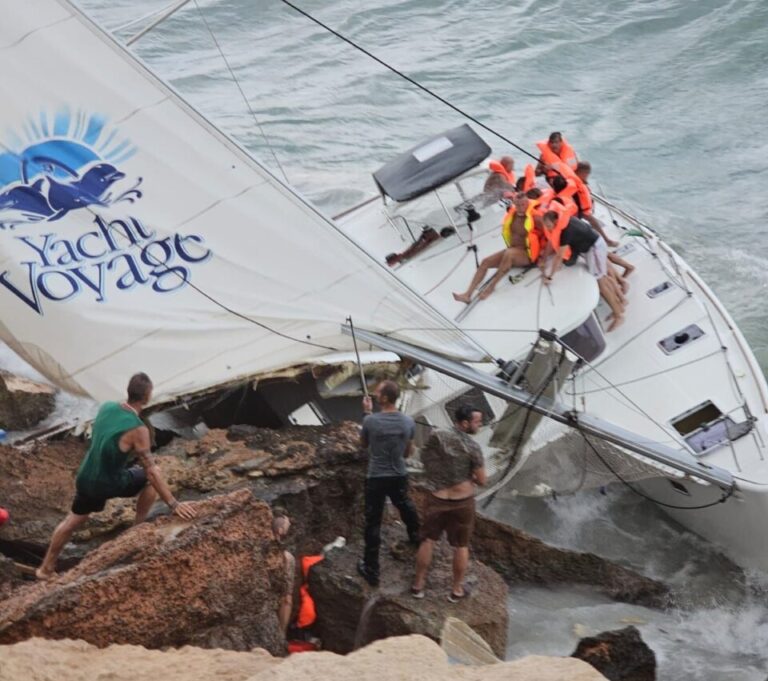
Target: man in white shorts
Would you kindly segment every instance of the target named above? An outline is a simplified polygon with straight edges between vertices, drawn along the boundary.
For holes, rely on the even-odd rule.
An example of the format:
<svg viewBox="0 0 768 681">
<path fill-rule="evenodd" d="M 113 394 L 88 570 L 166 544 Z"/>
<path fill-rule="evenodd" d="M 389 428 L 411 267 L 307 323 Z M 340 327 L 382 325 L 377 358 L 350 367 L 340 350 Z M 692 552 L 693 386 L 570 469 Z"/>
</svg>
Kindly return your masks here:
<svg viewBox="0 0 768 681">
<path fill-rule="evenodd" d="M 559 214 L 553 210 L 543 214 L 542 223 L 547 239 L 547 248 L 544 255 L 552 251 L 555 257 L 542 266 L 545 284 L 549 284 L 553 276 L 560 268 L 563 262 L 568 266 L 574 264 L 579 255 L 583 255 L 590 273 L 596 278 L 601 296 L 606 300 L 612 312 L 610 324 L 607 331 L 614 331 L 624 320 L 624 306 L 622 293 L 614 279 L 609 275 L 608 252 L 605 240 L 585 221 L 572 217 L 560 231 L 556 230 Z M 571 257 L 564 261 L 565 247 L 571 247 Z"/>
</svg>

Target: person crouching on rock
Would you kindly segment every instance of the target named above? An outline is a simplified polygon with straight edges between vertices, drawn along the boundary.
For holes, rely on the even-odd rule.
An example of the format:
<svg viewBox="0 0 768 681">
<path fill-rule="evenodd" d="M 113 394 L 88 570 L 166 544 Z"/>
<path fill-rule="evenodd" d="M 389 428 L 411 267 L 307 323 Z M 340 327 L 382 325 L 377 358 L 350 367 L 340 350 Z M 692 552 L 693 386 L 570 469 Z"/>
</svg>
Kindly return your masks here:
<svg viewBox="0 0 768 681">
<path fill-rule="evenodd" d="M 397 410 L 396 403 L 400 393 L 398 384 L 386 379 L 375 388 L 374 395 L 380 406 L 380 412 L 372 413 L 372 400 L 370 396 L 363 397 L 363 410 L 366 415 L 362 423 L 361 445 L 368 449 L 369 459 L 365 491 L 365 505 L 364 556 L 358 563 L 358 571 L 371 586 L 377 586 L 379 582 L 379 552 L 381 541 L 381 525 L 383 511 L 387 496 L 398 510 L 407 530 L 410 541 L 415 545 L 419 539 L 419 522 L 416 508 L 408 496 L 408 481 L 405 460 L 412 452 L 415 427 L 413 419 Z"/>
<path fill-rule="evenodd" d="M 434 545 L 445 531 L 449 543 L 453 548 L 453 564 L 452 587 L 447 599 L 453 604 L 466 596 L 464 580 L 469 561 L 469 543 L 475 523 L 475 485 L 486 485 L 486 475 L 481 447 L 469 436 L 476 434 L 482 425 L 483 413 L 469 405 L 462 405 L 455 411 L 454 428 L 435 430 L 421 451 L 421 458 L 424 468 L 426 482 L 432 491 L 425 505 L 421 544 L 417 552 L 415 576 L 411 591 L 413 598 L 423 599 L 427 572 L 432 560 Z"/>
<path fill-rule="evenodd" d="M 137 496 L 135 524 L 143 523 L 158 494 L 176 515 L 185 519 L 191 519 L 197 515 L 192 505 L 175 500 L 161 472 L 152 459 L 150 453 L 151 443 L 149 430 L 138 415 L 150 401 L 153 386 L 146 373 L 137 373 L 129 380 L 126 403 L 107 402 L 102 405 L 93 424 L 91 444 L 78 470 L 76 478 L 76 492 L 70 512 L 54 531 L 45 558 L 36 572 L 37 579 L 48 579 L 54 576 L 58 556 L 75 531 L 87 521 L 91 513 L 102 511 L 109 498 Z M 140 466 L 127 467 L 134 458 L 138 459 Z"/>
</svg>

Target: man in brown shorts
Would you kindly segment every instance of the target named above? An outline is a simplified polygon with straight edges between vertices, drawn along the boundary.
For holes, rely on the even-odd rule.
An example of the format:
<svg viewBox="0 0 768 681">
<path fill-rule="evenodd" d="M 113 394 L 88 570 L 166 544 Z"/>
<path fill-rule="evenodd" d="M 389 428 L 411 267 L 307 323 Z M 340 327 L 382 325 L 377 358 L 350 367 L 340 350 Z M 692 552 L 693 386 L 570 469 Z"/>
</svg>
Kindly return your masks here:
<svg viewBox="0 0 768 681">
<path fill-rule="evenodd" d="M 456 410 L 454 428 L 435 430 L 420 453 L 425 472 L 425 478 L 432 492 L 427 499 L 421 536 L 422 540 L 416 556 L 416 570 L 411 592 L 414 598 L 423 598 L 426 575 L 432 560 L 434 545 L 445 531 L 449 543 L 453 548 L 453 573 L 452 588 L 447 600 L 456 602 L 465 597 L 464 579 L 469 561 L 469 541 L 474 527 L 475 513 L 475 484 L 484 485 L 486 481 L 482 449 L 470 436 L 477 433 L 482 424 L 482 412 L 468 405 L 462 405 Z"/>
</svg>

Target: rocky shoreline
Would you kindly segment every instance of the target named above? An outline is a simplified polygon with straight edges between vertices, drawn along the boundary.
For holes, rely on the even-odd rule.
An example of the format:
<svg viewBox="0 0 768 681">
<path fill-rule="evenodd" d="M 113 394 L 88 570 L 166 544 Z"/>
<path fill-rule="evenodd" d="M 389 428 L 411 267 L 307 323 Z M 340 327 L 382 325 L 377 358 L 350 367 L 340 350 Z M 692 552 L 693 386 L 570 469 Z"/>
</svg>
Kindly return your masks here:
<svg viewBox="0 0 768 681">
<path fill-rule="evenodd" d="M 354 565 L 362 550 L 362 496 L 365 466 L 356 423 L 319 427 L 291 427 L 279 430 L 240 426 L 211 431 L 198 441 L 174 440 L 155 456 L 179 498 L 196 502 L 199 517 L 191 522 L 169 516 L 161 503 L 148 523 L 132 528 L 132 500 L 114 500 L 77 535 L 60 562 L 60 576 L 48 583 L 23 583 L 17 564 L 34 564 L 71 501 L 75 472 L 85 445 L 75 438 L 18 447 L 0 446 L 0 498 L 14 520 L 0 531 L 0 599 L 0 659 L 28 638 L 79 639 L 101 648 L 133 644 L 151 649 L 186 646 L 247 652 L 257 646 L 277 656 L 285 654 L 285 642 L 277 623 L 278 601 L 287 586 L 281 551 L 286 548 L 297 556 L 313 555 L 339 535 L 347 538 L 347 546 L 330 552 L 310 573 L 309 586 L 319 614 L 312 632 L 328 651 L 345 655 L 359 646 L 419 633 L 437 642 L 444 619 L 455 616 L 470 625 L 502 660 L 507 644 L 507 585 L 585 583 L 617 600 L 661 608 L 671 600 L 666 586 L 597 556 L 554 548 L 520 531 L 484 517 L 478 518 L 469 577 L 475 592 L 464 602 L 449 605 L 443 594 L 450 566 L 447 550 L 439 550 L 423 602 L 407 595 L 413 567 L 413 549 L 404 543 L 405 531 L 393 517 L 385 518 L 381 587 L 374 591 L 356 575 Z M 271 533 L 272 507 L 285 508 L 294 523 L 285 546 L 278 545 Z M 639 638 L 620 655 L 630 665 L 632 654 L 645 660 L 645 675 L 607 677 L 618 679 L 652 679 L 655 675 Z M 618 642 L 604 641 L 585 647 L 584 658 L 597 665 L 609 645 L 618 650 Z M 364 628 L 360 628 L 361 613 L 366 612 Z"/>
</svg>

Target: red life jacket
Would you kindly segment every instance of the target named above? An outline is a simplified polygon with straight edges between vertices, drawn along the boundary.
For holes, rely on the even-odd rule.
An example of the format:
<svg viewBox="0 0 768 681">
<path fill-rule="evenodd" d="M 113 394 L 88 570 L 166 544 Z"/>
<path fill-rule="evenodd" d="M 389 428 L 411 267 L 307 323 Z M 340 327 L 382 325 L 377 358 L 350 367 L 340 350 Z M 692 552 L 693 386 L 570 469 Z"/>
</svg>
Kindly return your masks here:
<svg viewBox="0 0 768 681">
<path fill-rule="evenodd" d="M 303 578 L 303 582 L 299 589 L 300 597 L 300 604 L 297 616 L 296 625 L 299 629 L 311 626 L 316 621 L 316 610 L 314 602 L 309 592 L 308 583 L 308 575 L 310 570 L 313 565 L 323 560 L 324 555 L 313 555 L 301 557 L 301 567 Z"/>
<path fill-rule="evenodd" d="M 507 184 L 514 186 L 516 181 L 514 172 L 508 171 L 500 162 L 495 160 L 491 160 L 488 167 L 491 172 L 500 174 L 504 179 Z"/>
</svg>

